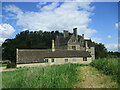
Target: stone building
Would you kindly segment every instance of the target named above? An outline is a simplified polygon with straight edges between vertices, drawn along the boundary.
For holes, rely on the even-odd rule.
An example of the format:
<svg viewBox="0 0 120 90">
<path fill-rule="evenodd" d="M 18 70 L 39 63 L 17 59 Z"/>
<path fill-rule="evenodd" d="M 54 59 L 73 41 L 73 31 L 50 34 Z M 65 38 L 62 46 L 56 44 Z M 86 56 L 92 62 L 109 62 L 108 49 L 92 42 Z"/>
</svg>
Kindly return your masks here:
<svg viewBox="0 0 120 90">
<path fill-rule="evenodd" d="M 92 57 L 92 60 L 96 59 L 95 58 L 95 50 L 94 43 L 90 40 L 92 39 L 84 39 L 84 34 L 81 35 L 83 36 L 77 35 L 77 28 L 74 28 L 73 30 L 73 34 L 71 35 L 69 35 L 69 32 L 65 30 L 64 31 L 64 36 L 57 36 L 55 42 L 55 49 L 58 50 L 70 50 L 68 51 L 72 50 L 81 51 L 85 51 L 89 52 Z"/>
<path fill-rule="evenodd" d="M 44 50 L 40 49 L 17 49 L 16 52 L 17 53 L 16 58 L 17 58 L 16 61 L 18 63 L 75 63 L 88 64 L 93 60 L 95 59 L 95 48 L 93 42 L 89 39 L 90 40 L 84 39 L 84 34 L 81 35 L 83 36 L 77 35 L 77 28 L 74 28 L 73 30 L 73 34 L 71 35 L 70 36 L 69 32 L 64 30 L 64 35 L 62 36 L 57 36 L 54 43 L 54 40 L 52 40 L 52 49 L 45 49 L 47 50 L 43 49 Z"/>
</svg>

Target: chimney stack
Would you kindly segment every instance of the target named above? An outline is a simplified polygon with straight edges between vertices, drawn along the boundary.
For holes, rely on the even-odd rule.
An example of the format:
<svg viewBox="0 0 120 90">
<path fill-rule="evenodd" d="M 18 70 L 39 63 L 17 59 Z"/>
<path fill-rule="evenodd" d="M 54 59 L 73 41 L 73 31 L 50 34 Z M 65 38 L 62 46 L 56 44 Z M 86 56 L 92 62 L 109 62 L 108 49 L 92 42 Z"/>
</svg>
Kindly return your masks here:
<svg viewBox="0 0 120 90">
<path fill-rule="evenodd" d="M 88 49 L 88 43 L 89 42 L 85 41 L 85 48 Z M 87 51 L 87 50 L 86 49 L 86 51 Z"/>
<path fill-rule="evenodd" d="M 54 40 L 52 40 L 52 52 L 56 51 L 55 50 Z"/>
<path fill-rule="evenodd" d="M 68 37 L 69 35 L 69 34 L 67 30 L 64 30 L 64 38 Z"/>
<path fill-rule="evenodd" d="M 77 28 L 73 28 L 73 33 L 76 37 L 77 35 Z"/>
<path fill-rule="evenodd" d="M 84 34 L 82 34 L 83 39 L 84 38 Z"/>
</svg>

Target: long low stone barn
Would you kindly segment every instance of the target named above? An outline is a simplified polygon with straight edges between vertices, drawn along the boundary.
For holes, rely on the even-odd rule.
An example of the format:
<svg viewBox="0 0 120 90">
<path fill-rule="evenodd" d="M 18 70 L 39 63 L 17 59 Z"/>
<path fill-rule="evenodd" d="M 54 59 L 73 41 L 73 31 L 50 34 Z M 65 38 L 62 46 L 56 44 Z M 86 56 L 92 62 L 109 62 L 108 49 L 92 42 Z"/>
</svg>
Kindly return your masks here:
<svg viewBox="0 0 120 90">
<path fill-rule="evenodd" d="M 16 59 L 16 63 L 73 63 L 88 64 L 93 60 L 95 59 L 95 48 L 94 44 L 91 39 L 86 39 L 84 38 L 84 34 L 81 35 L 83 36 L 77 35 L 77 28 L 74 28 L 73 30 L 73 34 L 69 34 L 69 32 L 65 30 L 64 31 L 64 35 L 62 36 L 56 36 L 55 43 L 53 39 L 52 41 L 52 49 L 42 49 L 44 50 L 40 49 L 17 49 L 16 52 L 17 50 Z"/>
<path fill-rule="evenodd" d="M 88 52 L 84 51 L 72 51 L 62 50 L 56 51 L 48 50 L 32 49 L 17 49 L 17 54 L 18 52 L 17 59 L 17 63 L 77 63 L 86 64 L 90 63 L 92 59 L 91 60 L 91 56 Z"/>
</svg>

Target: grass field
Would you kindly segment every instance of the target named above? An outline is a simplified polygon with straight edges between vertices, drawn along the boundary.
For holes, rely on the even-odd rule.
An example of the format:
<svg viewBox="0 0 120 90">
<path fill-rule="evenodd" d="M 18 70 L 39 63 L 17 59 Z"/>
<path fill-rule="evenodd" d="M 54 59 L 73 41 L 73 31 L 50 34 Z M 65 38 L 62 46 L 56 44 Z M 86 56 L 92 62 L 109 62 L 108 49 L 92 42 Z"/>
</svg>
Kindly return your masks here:
<svg viewBox="0 0 120 90">
<path fill-rule="evenodd" d="M 117 84 L 118 85 L 116 81 L 117 77 L 113 75 L 117 75 L 118 74 L 116 69 L 114 68 L 117 68 L 117 64 L 116 59 L 108 59 L 110 60 L 104 59 L 106 60 L 102 59 L 104 60 L 96 60 L 91 63 L 91 67 L 90 65 L 70 64 L 55 65 L 47 66 L 43 66 L 27 68 L 19 68 L 15 70 L 11 71 L 2 72 L 2 84 L 3 88 L 117 88 Z M 109 74 L 113 76 L 115 80 L 112 80 L 111 76 L 109 76 Z M 100 71 L 103 71 L 105 74 L 104 74 Z M 108 75 L 105 75 L 106 73 Z"/>
<path fill-rule="evenodd" d="M 79 65 L 73 64 L 65 64 L 63 65 L 56 65 L 40 67 L 27 68 L 23 68 L 13 71 L 11 71 L 3 72 L 3 88 L 72 88 L 74 84 L 76 81 L 76 74 L 77 76 L 76 67 Z"/>
</svg>

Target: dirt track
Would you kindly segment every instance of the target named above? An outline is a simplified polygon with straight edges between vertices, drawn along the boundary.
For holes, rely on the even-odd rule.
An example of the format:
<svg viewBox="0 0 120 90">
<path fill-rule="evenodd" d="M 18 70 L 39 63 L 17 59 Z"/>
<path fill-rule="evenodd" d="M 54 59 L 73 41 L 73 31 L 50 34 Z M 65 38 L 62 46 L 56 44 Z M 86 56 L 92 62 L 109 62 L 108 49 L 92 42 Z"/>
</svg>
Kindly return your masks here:
<svg viewBox="0 0 120 90">
<path fill-rule="evenodd" d="M 108 76 L 99 72 L 96 68 L 88 66 L 82 66 L 84 67 L 79 67 L 78 70 L 79 74 L 78 75 L 79 82 L 77 83 L 76 83 L 75 87 L 78 88 L 116 88 L 117 87 L 117 83 L 112 80 L 111 77 Z"/>
</svg>

